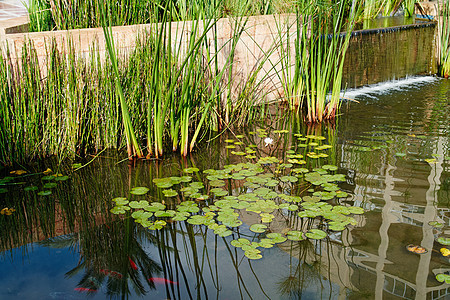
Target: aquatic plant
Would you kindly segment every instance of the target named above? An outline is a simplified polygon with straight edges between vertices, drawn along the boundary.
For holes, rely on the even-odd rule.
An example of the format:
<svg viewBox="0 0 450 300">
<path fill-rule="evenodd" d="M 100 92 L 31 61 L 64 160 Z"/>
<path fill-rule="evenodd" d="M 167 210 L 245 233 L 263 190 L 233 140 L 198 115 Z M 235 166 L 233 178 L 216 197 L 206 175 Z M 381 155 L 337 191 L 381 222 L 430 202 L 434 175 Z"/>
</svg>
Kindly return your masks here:
<svg viewBox="0 0 450 300">
<path fill-rule="evenodd" d="M 101 6 L 102 22 L 102 26 L 106 45 L 113 69 L 115 75 L 114 79 L 116 91 L 120 102 L 121 112 L 121 116 L 125 132 L 128 156 L 131 160 L 135 155 L 140 159 L 143 155 L 136 137 L 129 113 L 128 106 L 124 94 L 120 80 L 120 75 L 118 67 L 118 63 L 116 55 L 116 50 L 114 45 L 114 41 L 112 37 L 111 19 L 111 15 L 107 16 L 103 6 Z"/>
<path fill-rule="evenodd" d="M 448 78 L 450 74 L 450 4 L 449 0 L 445 0 L 438 3 L 438 9 L 440 17 L 438 21 L 438 57 L 439 75 L 443 77 Z"/>
<path fill-rule="evenodd" d="M 340 93 L 342 86 L 342 79 L 343 65 L 352 30 L 355 24 L 355 19 L 357 15 L 355 11 L 351 11 L 347 24 L 344 18 L 346 2 L 342 1 L 335 5 L 326 7 L 318 6 L 310 6 L 307 15 L 312 15 L 311 28 L 311 36 L 302 33 L 302 43 L 306 45 L 302 49 L 298 54 L 301 57 L 296 59 L 297 61 L 302 60 L 301 66 L 306 67 L 307 78 L 304 82 L 305 86 L 305 105 L 306 115 L 305 119 L 310 123 L 319 123 L 325 120 L 331 120 L 335 118 L 340 102 Z M 305 60 L 304 56 L 309 56 L 306 66 L 303 62 Z M 344 28 L 345 34 L 340 33 Z"/>
<path fill-rule="evenodd" d="M 239 144 L 243 151 L 226 150 L 234 157 L 243 157 L 241 163 L 225 165 L 222 169 L 208 169 L 201 172 L 197 167 L 185 168 L 181 176 L 153 178 L 153 182 L 161 192 L 162 201 L 149 200 L 146 196 L 148 188 L 135 186 L 128 197 L 117 197 L 113 199 L 115 205 L 110 211 L 115 214 L 126 214 L 144 227 L 153 230 L 159 230 L 167 226 L 168 220 L 206 226 L 216 234 L 225 237 L 232 235 L 235 228 L 240 226 L 247 220 L 239 218 L 240 211 L 259 215 L 259 222 L 251 224 L 249 230 L 258 235 L 262 235 L 259 242 L 253 242 L 245 238 L 239 238 L 231 241 L 231 245 L 242 248 L 249 259 L 261 259 L 261 252 L 258 248 L 269 248 L 286 240 L 299 241 L 306 239 L 324 239 L 327 235 L 326 230 L 343 231 L 348 224 L 356 225 L 356 220 L 347 215 L 352 214 L 361 214 L 364 210 L 359 207 L 337 205 L 333 206 L 325 202 L 334 199 L 345 199 L 349 195 L 338 187 L 337 182 L 345 180 L 345 175 L 336 174 L 337 166 L 320 163 L 329 156 L 324 152 L 333 147 L 321 142 L 326 138 L 319 136 L 297 134 L 298 138 L 303 138 L 307 145 L 297 151 L 289 149 L 286 164 L 275 157 L 265 156 L 258 158 L 252 155 L 256 152 L 244 144 Z M 294 229 L 286 231 L 284 235 L 278 232 L 270 233 L 270 225 L 278 213 L 282 211 L 293 215 L 291 221 Z M 294 225 L 294 219 L 318 219 L 317 226 Z M 138 196 L 133 196 L 135 190 L 143 190 Z M 263 131 L 259 131 L 261 138 L 264 137 Z"/>
</svg>

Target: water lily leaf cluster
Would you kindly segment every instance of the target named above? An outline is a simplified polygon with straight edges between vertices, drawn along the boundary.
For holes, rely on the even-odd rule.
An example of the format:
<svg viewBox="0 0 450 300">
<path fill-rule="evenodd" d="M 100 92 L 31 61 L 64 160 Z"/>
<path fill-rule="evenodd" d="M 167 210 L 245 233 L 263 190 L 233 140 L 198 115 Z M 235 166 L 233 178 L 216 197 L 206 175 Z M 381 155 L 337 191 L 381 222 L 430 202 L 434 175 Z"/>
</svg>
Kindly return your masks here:
<svg viewBox="0 0 450 300">
<path fill-rule="evenodd" d="M 227 237 L 238 233 L 236 229 L 245 223 L 249 235 L 254 234 L 254 241 L 238 238 L 231 241 L 231 245 L 242 249 L 248 259 L 262 259 L 261 248 L 272 248 L 275 244 L 287 241 L 317 240 L 326 238 L 327 230 L 342 231 L 349 225 L 358 225 L 353 215 L 364 213 L 361 207 L 333 205 L 324 201 L 337 200 L 348 197 L 348 193 L 340 190 L 339 183 L 346 180 L 345 175 L 337 173 L 338 167 L 330 164 L 320 164 L 320 160 L 329 156 L 322 152 L 330 148 L 323 144 L 324 137 L 296 135 L 301 141 L 309 144 L 302 154 L 290 149 L 284 158 L 269 156 L 247 158 L 244 154 L 253 156 L 256 152 L 253 145 L 247 146 L 240 141 L 227 140 L 228 145 L 238 146 L 242 148 L 241 154 L 234 150 L 230 153 L 240 157 L 240 163 L 224 165 L 221 169 L 207 169 L 202 171 L 195 167 L 184 168 L 183 173 L 196 174 L 196 181 L 190 176 L 173 176 L 153 179 L 158 197 L 151 196 L 158 201 L 149 201 L 147 194 L 150 188 L 138 187 L 131 189 L 129 198 L 121 197 L 113 199 L 115 207 L 110 211 L 115 214 L 129 214 L 136 222 L 149 229 L 161 229 L 170 221 L 187 222 L 188 224 L 207 227 L 220 237 Z M 270 225 L 279 216 L 287 216 L 291 218 L 319 219 L 320 228 L 312 227 L 305 231 L 293 229 L 285 232 L 272 232 Z M 242 216 L 250 214 L 256 216 L 250 225 Z M 269 136 L 266 131 L 260 130 L 255 133 L 261 138 Z M 163 202 L 170 198 L 167 208 Z M 286 131 L 279 131 L 280 136 Z M 312 164 L 307 162 L 314 159 Z M 142 198 L 133 199 L 137 196 Z"/>
</svg>

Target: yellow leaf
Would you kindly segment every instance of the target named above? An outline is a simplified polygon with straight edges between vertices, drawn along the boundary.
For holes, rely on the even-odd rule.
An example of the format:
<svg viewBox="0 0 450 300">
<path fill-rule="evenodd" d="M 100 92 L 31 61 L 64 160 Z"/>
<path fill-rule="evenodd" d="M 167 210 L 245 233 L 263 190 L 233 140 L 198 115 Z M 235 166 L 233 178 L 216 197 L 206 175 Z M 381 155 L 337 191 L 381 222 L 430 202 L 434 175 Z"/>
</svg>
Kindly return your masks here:
<svg viewBox="0 0 450 300">
<path fill-rule="evenodd" d="M 14 170 L 16 171 L 11 171 L 10 174 L 22 175 L 27 173 L 26 171 L 22 170 Z"/>
<path fill-rule="evenodd" d="M 46 175 L 51 174 L 53 172 L 50 168 L 46 168 L 48 169 L 44 171 L 43 174 Z"/>
<path fill-rule="evenodd" d="M 1 210 L 0 213 L 2 214 L 6 214 L 6 213 L 8 210 L 8 208 L 5 208 Z"/>
<path fill-rule="evenodd" d="M 441 248 L 440 251 L 442 254 L 442 255 L 446 257 L 450 255 L 450 250 L 446 248 Z"/>
</svg>

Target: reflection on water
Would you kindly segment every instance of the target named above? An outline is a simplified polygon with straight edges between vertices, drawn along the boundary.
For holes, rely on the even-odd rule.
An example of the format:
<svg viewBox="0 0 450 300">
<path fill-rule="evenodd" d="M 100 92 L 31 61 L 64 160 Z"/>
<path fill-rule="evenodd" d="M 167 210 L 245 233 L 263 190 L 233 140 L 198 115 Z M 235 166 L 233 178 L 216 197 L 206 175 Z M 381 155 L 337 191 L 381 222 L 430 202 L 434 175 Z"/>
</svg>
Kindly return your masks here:
<svg viewBox="0 0 450 300">
<path fill-rule="evenodd" d="M 169 223 L 163 230 L 153 231 L 145 229 L 130 218 L 118 217 L 109 213 L 113 198 L 126 194 L 134 186 L 148 186 L 150 199 L 162 199 L 161 191 L 152 184 L 152 178 L 179 175 L 183 168 L 195 166 L 201 170 L 222 168 L 226 164 L 238 162 L 240 158 L 229 154 L 222 141 L 215 140 L 187 160 L 169 156 L 165 161 L 123 162 L 114 153 L 104 154 L 84 168 L 72 174 L 69 180 L 59 182 L 50 196 L 39 196 L 34 192 L 24 192 L 20 185 L 8 187 L 8 191 L 0 194 L 1 207 L 13 207 L 17 210 L 10 216 L 0 215 L 0 244 L 1 250 L 0 299 L 71 299 L 136 298 L 149 297 L 153 299 L 382 299 L 446 299 L 450 286 L 435 279 L 436 274 L 450 272 L 449 259 L 440 254 L 441 245 L 436 241 L 438 237 L 447 236 L 449 227 L 450 176 L 449 115 L 450 84 L 446 81 L 423 77 L 408 85 L 383 86 L 364 94 L 360 89 L 351 93 L 361 103 L 345 106 L 338 125 L 307 128 L 297 119 L 275 119 L 264 127 L 275 142 L 266 148 L 262 138 L 246 133 L 244 139 L 246 143 L 255 143 L 258 156 L 275 156 L 286 160 L 286 150 L 298 142 L 293 133 L 322 134 L 333 148 L 327 163 L 336 164 L 348 180 L 339 187 L 352 194 L 344 203 L 365 208 L 366 214 L 357 217 L 358 224 L 343 231 L 329 231 L 329 236 L 322 240 L 288 241 L 264 251 L 262 259 L 253 261 L 246 258 L 241 250 L 230 245 L 230 241 L 239 237 L 253 239 L 256 235 L 248 230 L 254 216 L 241 214 L 244 224 L 229 237 L 219 237 L 205 227 L 181 222 Z M 308 224 L 296 221 L 293 213 L 279 213 L 269 227 L 274 231 L 282 231 L 286 226 L 299 229 Z M 420 255 L 408 252 L 405 247 L 410 244 L 424 246 L 429 252 Z M 25 177 L 24 181 L 40 187 L 44 184 L 38 175 Z M 272 132 L 277 128 L 289 129 L 290 133 L 284 138 Z M 441 229 L 430 226 L 429 221 L 437 221 L 445 225 Z M 40 172 L 48 166 L 34 166 L 36 172 Z M 61 174 L 70 174 L 70 169 L 60 169 Z"/>
</svg>

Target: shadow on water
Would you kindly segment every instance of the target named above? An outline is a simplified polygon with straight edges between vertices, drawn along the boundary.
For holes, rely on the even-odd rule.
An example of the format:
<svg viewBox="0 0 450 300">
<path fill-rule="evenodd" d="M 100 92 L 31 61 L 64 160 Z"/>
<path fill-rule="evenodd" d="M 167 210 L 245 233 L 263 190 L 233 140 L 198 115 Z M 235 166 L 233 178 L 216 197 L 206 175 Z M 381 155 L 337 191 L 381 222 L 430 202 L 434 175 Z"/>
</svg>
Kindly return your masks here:
<svg viewBox="0 0 450 300">
<path fill-rule="evenodd" d="M 231 134 L 206 142 L 204 147 L 186 159 L 173 155 L 161 161 L 122 162 L 115 152 L 105 152 L 85 167 L 74 172 L 67 166 L 48 174 L 42 174 L 48 167 L 57 170 L 50 162 L 27 169 L 27 174 L 6 174 L 1 178 L 0 208 L 13 208 L 10 214 L 0 214 L 0 243 L 1 251 L 0 299 L 46 299 L 120 298 L 129 299 L 148 297 L 155 299 L 363 299 L 387 297 L 413 299 L 448 297 L 449 284 L 437 282 L 435 275 L 450 272 L 449 259 L 441 254 L 442 245 L 436 240 L 447 236 L 450 215 L 449 86 L 448 81 L 425 80 L 410 85 L 395 84 L 348 92 L 361 103 L 344 105 L 338 124 L 306 127 L 300 118 L 276 115 L 263 124 L 254 124 L 241 133 Z M 225 223 L 241 221 L 240 226 L 221 227 L 210 223 L 194 224 L 192 219 L 173 221 L 168 217 L 160 217 L 166 223 L 160 230 L 150 230 L 135 222 L 131 210 L 117 215 L 110 212 L 117 197 L 139 202 L 157 203 L 167 208 L 160 213 L 177 213 L 184 202 L 198 219 L 215 213 Z M 341 230 L 331 230 L 328 218 L 312 216 L 310 210 L 298 208 L 320 196 L 322 203 L 342 210 L 362 206 L 366 213 L 352 216 L 355 221 Z M 306 180 L 301 168 L 323 172 L 323 165 L 336 166 L 335 174 L 345 174 L 345 181 L 338 183 L 339 190 L 347 194 L 341 198 L 323 192 L 321 186 Z M 276 157 L 276 162 L 267 161 L 258 165 L 265 190 L 250 180 L 242 179 L 237 166 L 243 161 L 254 162 L 263 157 Z M 248 197 L 257 190 L 264 202 L 276 198 L 276 208 L 265 207 L 260 213 L 221 200 Z M 190 183 L 178 183 L 174 198 L 152 181 L 156 178 L 180 178 L 187 175 L 191 176 Z M 228 167 L 233 169 L 218 191 L 209 177 Z M 411 244 L 423 246 L 428 252 L 421 254 L 409 253 L 405 247 Z M 304 237 L 312 228 L 326 231 L 326 238 Z M 146 195 L 130 194 L 134 187 L 148 187 Z M 244 248 L 257 242 L 262 256 L 259 260 L 256 252 Z M 313 150 L 323 145 L 331 147 L 317 152 L 327 156 L 314 158 Z M 267 225 L 264 233 L 255 232 L 254 224 Z M 294 169 L 299 172 L 298 182 L 289 182 Z M 267 241 L 270 232 L 280 241 L 274 245 Z M 285 203 L 279 197 L 297 201 L 301 197 L 302 201 Z M 230 214 L 227 204 L 237 206 Z M 271 222 L 261 223 L 264 216 Z M 37 193 L 51 190 L 49 195 Z M 248 174 L 251 170 L 241 166 Z"/>
</svg>

